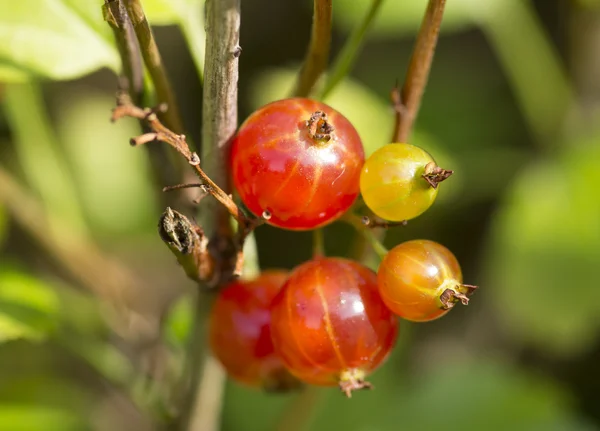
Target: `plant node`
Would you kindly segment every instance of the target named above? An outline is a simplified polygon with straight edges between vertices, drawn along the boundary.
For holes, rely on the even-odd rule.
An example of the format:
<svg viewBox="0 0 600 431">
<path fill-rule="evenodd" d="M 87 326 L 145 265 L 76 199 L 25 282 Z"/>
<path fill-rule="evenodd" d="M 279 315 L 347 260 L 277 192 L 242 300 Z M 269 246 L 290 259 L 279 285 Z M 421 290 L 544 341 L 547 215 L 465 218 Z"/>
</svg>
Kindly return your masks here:
<svg viewBox="0 0 600 431">
<path fill-rule="evenodd" d="M 160 237 L 174 254 L 189 278 L 195 281 L 207 281 L 213 278 L 215 267 L 215 262 L 208 249 L 208 240 L 201 227 L 192 223 L 182 214 L 168 207 L 160 217 L 158 227 Z"/>
</svg>

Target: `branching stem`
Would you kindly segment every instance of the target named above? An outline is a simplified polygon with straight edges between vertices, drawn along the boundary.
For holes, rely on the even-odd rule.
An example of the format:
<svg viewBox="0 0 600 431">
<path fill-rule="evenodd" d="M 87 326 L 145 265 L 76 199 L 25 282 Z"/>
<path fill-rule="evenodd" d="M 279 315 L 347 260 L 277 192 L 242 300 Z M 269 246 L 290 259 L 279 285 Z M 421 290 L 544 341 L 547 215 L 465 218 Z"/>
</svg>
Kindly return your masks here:
<svg viewBox="0 0 600 431">
<path fill-rule="evenodd" d="M 111 120 L 114 121 L 124 117 L 130 117 L 144 120 L 153 132 L 148 133 L 132 138 L 131 144 L 135 146 L 149 143 L 155 141 L 161 141 L 167 143 L 185 157 L 188 162 L 194 169 L 196 173 L 205 185 L 208 192 L 217 199 L 238 222 L 242 225 L 246 225 L 248 222 L 246 217 L 233 200 L 231 196 L 224 192 L 204 171 L 200 165 L 200 160 L 199 156 L 191 151 L 187 143 L 185 135 L 177 134 L 163 125 L 156 115 L 156 111 L 148 108 L 144 109 L 134 106 L 126 95 L 120 95 L 116 108 L 114 108 Z M 163 111 L 166 107 L 163 105 L 156 110 Z"/>
<path fill-rule="evenodd" d="M 387 248 L 381 243 L 376 234 L 372 229 L 368 228 L 363 219 L 363 218 L 350 213 L 346 213 L 340 220 L 345 222 L 349 224 L 355 228 L 359 234 L 361 234 L 365 240 L 369 242 L 369 243 L 373 249 L 382 260 L 388 252 Z"/>
<path fill-rule="evenodd" d="M 141 55 L 132 24 L 127 14 L 127 10 L 122 2 L 118 0 L 105 0 L 103 11 L 104 18 L 111 28 L 113 32 L 122 63 L 122 72 L 124 76 L 124 82 L 121 82 L 121 89 L 128 92 L 134 104 L 138 105 L 142 103 L 142 99 L 144 90 L 144 71 Z"/>
<path fill-rule="evenodd" d="M 429 0 L 425 15 L 420 28 L 410 61 L 404 84 L 400 93 L 397 87 L 392 92 L 392 99 L 396 113 L 396 122 L 392 142 L 407 142 L 419 110 L 431 67 L 434 53 L 438 38 L 446 2 L 446 0 Z"/>
</svg>

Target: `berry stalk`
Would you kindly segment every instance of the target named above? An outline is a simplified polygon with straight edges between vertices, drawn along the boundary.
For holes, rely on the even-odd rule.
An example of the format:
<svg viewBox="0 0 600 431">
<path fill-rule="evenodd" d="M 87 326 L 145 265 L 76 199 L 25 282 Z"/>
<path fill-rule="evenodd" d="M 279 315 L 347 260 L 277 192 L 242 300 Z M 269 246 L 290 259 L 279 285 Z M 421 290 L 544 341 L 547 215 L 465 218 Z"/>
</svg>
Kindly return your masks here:
<svg viewBox="0 0 600 431">
<path fill-rule="evenodd" d="M 373 0 L 367 12 L 359 25 L 355 27 L 336 58 L 331 69 L 328 73 L 327 79 L 321 94 L 321 99 L 325 99 L 338 84 L 348 75 L 350 70 L 354 64 L 363 44 L 366 34 L 378 12 L 383 0 Z"/>
<path fill-rule="evenodd" d="M 332 0 L 314 0 L 314 7 L 311 39 L 304 63 L 300 71 L 294 94 L 298 97 L 305 97 L 309 95 L 312 89 L 321 75 L 326 70 L 330 50 L 331 40 L 332 16 Z"/>
<path fill-rule="evenodd" d="M 417 116 L 429 74 L 445 8 L 446 0 L 429 0 L 425 15 L 421 25 L 413 51 L 404 84 L 400 93 L 397 87 L 392 92 L 392 99 L 396 113 L 396 122 L 392 142 L 407 142 L 412 128 Z"/>
<path fill-rule="evenodd" d="M 380 260 L 386 256 L 388 252 L 387 248 L 382 244 L 375 232 L 370 229 L 371 220 L 367 217 L 362 218 L 350 213 L 346 213 L 340 220 L 345 222 L 354 227 L 371 246 L 374 252 L 379 256 Z M 379 226 L 383 228 L 388 226 Z"/>
</svg>

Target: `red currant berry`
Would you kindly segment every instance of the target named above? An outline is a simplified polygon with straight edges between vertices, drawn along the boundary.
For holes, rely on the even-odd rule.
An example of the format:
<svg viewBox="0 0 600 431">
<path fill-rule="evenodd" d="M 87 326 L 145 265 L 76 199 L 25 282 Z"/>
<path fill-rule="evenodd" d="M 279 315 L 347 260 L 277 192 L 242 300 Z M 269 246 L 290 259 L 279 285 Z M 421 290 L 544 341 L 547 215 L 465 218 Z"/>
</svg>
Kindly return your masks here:
<svg viewBox="0 0 600 431">
<path fill-rule="evenodd" d="M 234 380 L 255 387 L 260 387 L 267 390 L 284 390 L 296 387 L 300 384 L 286 369 L 274 350 L 271 338 L 271 320 L 269 307 L 274 297 L 278 293 L 286 279 L 287 273 L 280 271 L 265 271 L 257 278 L 251 281 L 234 281 L 220 292 L 211 311 L 209 325 L 209 339 L 211 350 Z"/>
<path fill-rule="evenodd" d="M 367 206 L 378 216 L 387 220 L 396 221 L 408 220 L 417 217 L 428 209 L 434 202 L 438 192 L 438 184 L 450 176 L 453 172 L 439 168 L 433 159 L 427 152 L 416 146 L 400 143 L 393 143 L 381 147 L 368 158 L 363 167 L 360 179 L 360 188 L 362 196 Z"/>
<path fill-rule="evenodd" d="M 303 98 L 292 98 L 271 103 L 254 112 L 242 125 L 232 143 L 231 160 L 234 184 L 244 204 L 256 215 L 269 214 L 268 223 L 285 229 L 304 230 L 317 228 L 333 221 L 344 213 L 353 203 L 358 196 L 360 171 L 364 162 L 364 152 L 359 135 L 350 122 L 341 114 L 323 103 Z"/>
<path fill-rule="evenodd" d="M 456 258 L 447 248 L 435 242 L 427 240 L 415 240 L 402 243 L 391 250 L 383 259 L 378 270 L 378 285 L 381 296 L 386 305 L 395 313 L 404 319 L 419 322 L 434 320 L 444 315 L 459 301 L 466 305 L 469 301 L 468 297 L 476 287 L 469 285 L 462 284 L 462 273 Z"/>
<path fill-rule="evenodd" d="M 380 365 L 392 349 L 398 331 L 397 320 L 380 298 L 375 273 L 358 263 L 340 258 L 318 258 L 301 265 L 294 270 L 272 304 L 272 336 L 275 349 L 293 375 L 310 384 L 329 386 L 338 385 L 349 397 L 353 390 L 371 386 L 365 379 L 366 375 Z"/>
</svg>

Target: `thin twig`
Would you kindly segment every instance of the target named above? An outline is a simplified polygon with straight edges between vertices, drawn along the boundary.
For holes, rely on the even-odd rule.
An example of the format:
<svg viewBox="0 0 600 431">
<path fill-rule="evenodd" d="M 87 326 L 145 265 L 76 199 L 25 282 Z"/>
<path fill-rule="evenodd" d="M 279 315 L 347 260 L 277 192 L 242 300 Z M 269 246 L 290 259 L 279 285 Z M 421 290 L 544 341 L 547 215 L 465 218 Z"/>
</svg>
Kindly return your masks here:
<svg viewBox="0 0 600 431">
<path fill-rule="evenodd" d="M 331 69 L 328 73 L 327 80 L 321 93 L 321 98 L 326 98 L 330 93 L 348 74 L 354 64 L 364 42 L 365 36 L 379 9 L 384 0 L 372 0 L 372 3 L 360 24 L 354 28 L 348 39 L 345 43 L 342 49 L 336 58 Z"/>
<path fill-rule="evenodd" d="M 147 95 L 144 80 L 144 67 L 141 50 L 132 24 L 122 0 L 105 0 L 103 7 L 104 20 L 109 24 L 113 32 L 122 62 L 122 74 L 119 84 L 120 90 L 128 93 L 132 103 L 138 106 L 142 104 Z M 157 184 L 163 184 L 169 182 L 174 182 L 179 179 L 175 167 L 170 163 L 165 148 L 157 146 L 149 147 L 147 149 L 155 180 Z M 162 194 L 160 198 L 163 204 L 167 205 L 175 203 Z M 145 134 L 150 131 L 143 120 L 139 120 L 140 126 Z"/>
<path fill-rule="evenodd" d="M 117 107 L 113 109 L 111 120 L 114 121 L 124 117 L 130 117 L 144 120 L 153 132 L 148 133 L 132 138 L 131 144 L 136 146 L 156 141 L 161 141 L 167 143 L 185 157 L 189 164 L 193 166 L 198 176 L 207 187 L 208 192 L 215 197 L 241 225 L 246 225 L 247 221 L 246 217 L 233 200 L 231 196 L 224 192 L 203 170 L 200 166 L 200 159 L 197 154 L 192 152 L 187 143 L 185 135 L 180 135 L 165 127 L 158 118 L 154 110 L 148 108 L 144 109 L 134 106 L 125 95 L 120 95 L 118 100 Z M 164 109 L 162 105 L 159 110 Z"/>
<path fill-rule="evenodd" d="M 401 226 L 406 226 L 408 222 L 406 220 L 395 222 L 385 220 L 377 218 L 372 218 L 367 216 L 363 216 L 361 220 L 364 226 L 371 228 L 387 228 Z"/>
<path fill-rule="evenodd" d="M 151 29 L 144 13 L 140 0 L 123 0 L 139 43 L 141 53 L 145 64 L 154 85 L 158 99 L 158 103 L 165 103 L 169 109 L 161 113 L 161 118 L 170 130 L 180 133 L 184 130 L 181 122 L 175 97 L 162 62 L 162 60 Z"/>
<path fill-rule="evenodd" d="M 425 15 L 415 44 L 405 80 L 401 93 L 395 88 L 392 92 L 392 99 L 396 112 L 396 123 L 392 142 L 407 142 L 419 109 L 429 74 L 444 12 L 446 0 L 429 0 Z"/>
<path fill-rule="evenodd" d="M 305 60 L 299 74 L 294 94 L 298 97 L 304 97 L 308 96 L 317 81 L 326 68 L 329 56 L 331 41 L 332 17 L 332 0 L 314 0 L 314 7 L 311 39 Z"/>
<path fill-rule="evenodd" d="M 143 75 L 144 71 L 141 55 L 135 34 L 130 20 L 124 5 L 120 0 L 106 0 L 102 8 L 105 21 L 109 24 L 113 32 L 122 63 L 123 73 L 125 80 L 121 84 L 121 88 L 128 92 L 134 104 L 141 105 L 144 89 Z"/>
<path fill-rule="evenodd" d="M 370 229 L 365 225 L 364 219 L 351 213 L 347 213 L 339 219 L 349 224 L 355 228 L 360 235 L 371 245 L 372 249 L 376 252 L 380 259 L 383 259 L 388 252 L 386 248 L 381 242 L 377 233 Z"/>
</svg>

